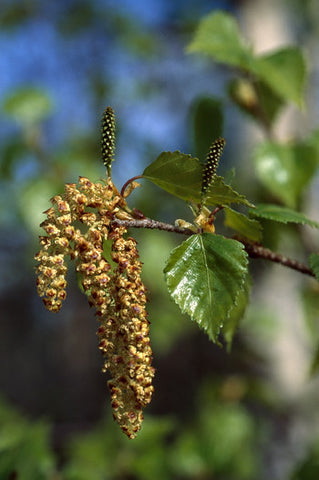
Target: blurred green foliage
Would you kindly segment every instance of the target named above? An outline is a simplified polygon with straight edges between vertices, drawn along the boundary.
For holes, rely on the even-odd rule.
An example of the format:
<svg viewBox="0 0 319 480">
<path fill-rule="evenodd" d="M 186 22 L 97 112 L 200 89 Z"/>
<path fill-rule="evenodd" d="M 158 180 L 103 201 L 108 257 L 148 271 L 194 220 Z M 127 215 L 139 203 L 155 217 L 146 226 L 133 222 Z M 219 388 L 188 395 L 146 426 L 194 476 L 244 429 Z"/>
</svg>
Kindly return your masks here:
<svg viewBox="0 0 319 480">
<path fill-rule="evenodd" d="M 55 466 L 55 458 L 50 445 L 50 430 L 47 422 L 38 420 L 34 421 L 28 420 L 19 412 L 14 409 L 1 399 L 0 404 L 0 478 L 4 479 L 17 478 L 24 480 L 50 480 L 54 478 Z"/>
<path fill-rule="evenodd" d="M 26 127 L 30 125 L 38 123 L 45 119 L 50 114 L 52 106 L 50 99 L 46 93 L 34 88 L 22 88 L 14 91 L 11 95 L 7 96 L 3 104 L 3 112 L 14 119 L 17 122 Z"/>
<path fill-rule="evenodd" d="M 258 438 L 255 423 L 245 406 L 239 402 L 245 391 L 245 385 L 240 378 L 230 378 L 222 385 L 215 385 L 207 381 L 197 395 L 198 406 L 192 420 L 185 425 L 168 416 L 154 417 L 147 415 L 141 432 L 137 439 L 131 441 L 124 437 L 109 414 L 99 425 L 88 433 L 82 434 L 78 433 L 70 442 L 65 455 L 63 468 L 60 472 L 49 444 L 49 429 L 47 424 L 39 421 L 35 423 L 29 421 L 2 401 L 1 406 L 1 433 L 0 478 L 10 478 L 11 472 L 17 472 L 18 478 L 22 480 L 34 479 L 93 480 L 100 480 L 134 478 L 145 480 L 151 477 L 156 480 L 180 478 L 214 478 L 222 480 L 254 480 L 259 465 Z"/>
</svg>

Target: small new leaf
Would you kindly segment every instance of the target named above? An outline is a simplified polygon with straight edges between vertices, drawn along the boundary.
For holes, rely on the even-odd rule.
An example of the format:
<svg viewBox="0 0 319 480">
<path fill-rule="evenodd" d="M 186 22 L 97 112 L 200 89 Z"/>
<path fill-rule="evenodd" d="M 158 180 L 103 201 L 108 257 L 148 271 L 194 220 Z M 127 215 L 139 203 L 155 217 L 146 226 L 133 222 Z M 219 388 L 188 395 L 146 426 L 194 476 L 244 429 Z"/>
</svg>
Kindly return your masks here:
<svg viewBox="0 0 319 480">
<path fill-rule="evenodd" d="M 219 138 L 215 141 L 214 141 L 209 150 L 206 160 L 203 172 L 202 181 L 202 186 L 201 190 L 202 198 L 204 197 L 208 189 L 212 183 L 215 176 L 221 154 L 222 154 L 225 143 L 225 138 Z"/>
<path fill-rule="evenodd" d="M 113 160 L 115 148 L 115 118 L 113 109 L 111 107 L 107 107 L 104 112 L 102 119 L 102 127 L 101 131 L 102 135 L 101 139 L 101 143 L 102 159 L 104 164 L 107 169 L 108 174 L 110 177 L 111 165 Z"/>
<path fill-rule="evenodd" d="M 238 232 L 242 236 L 254 242 L 260 242 L 262 238 L 262 227 L 260 223 L 256 220 L 249 218 L 245 215 L 234 210 L 226 206 L 224 209 L 225 219 L 224 224 L 228 227 Z"/>
</svg>

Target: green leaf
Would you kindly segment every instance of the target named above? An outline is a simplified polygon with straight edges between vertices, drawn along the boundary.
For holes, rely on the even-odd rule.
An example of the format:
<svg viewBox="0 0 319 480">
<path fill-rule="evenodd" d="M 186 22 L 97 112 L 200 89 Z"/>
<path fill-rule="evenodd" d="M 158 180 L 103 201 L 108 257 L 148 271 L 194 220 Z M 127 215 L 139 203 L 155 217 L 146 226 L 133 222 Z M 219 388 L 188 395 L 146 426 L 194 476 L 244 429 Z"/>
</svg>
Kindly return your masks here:
<svg viewBox="0 0 319 480">
<path fill-rule="evenodd" d="M 202 171 L 202 166 L 197 158 L 193 158 L 189 155 L 184 154 L 178 151 L 173 152 L 162 152 L 159 157 L 144 170 L 143 177 L 148 179 L 166 191 L 180 198 L 187 200 L 194 198 L 194 201 L 199 201 L 201 189 Z"/>
<path fill-rule="evenodd" d="M 265 54 L 257 56 L 253 55 L 251 48 L 243 37 L 235 20 L 231 15 L 221 12 L 217 12 L 208 15 L 202 19 L 196 31 L 192 41 L 186 50 L 191 53 L 195 52 L 211 56 L 215 61 L 238 67 L 243 70 L 252 74 L 256 77 L 256 81 L 260 81 L 267 85 L 276 94 L 282 99 L 286 101 L 292 101 L 300 107 L 303 105 L 303 92 L 306 76 L 306 69 L 304 57 L 300 49 L 296 47 L 288 47 Z"/>
<path fill-rule="evenodd" d="M 209 97 L 198 98 L 192 108 L 194 139 L 195 152 L 198 157 L 203 160 L 206 156 L 213 140 L 222 136 L 223 124 L 223 114 L 221 101 L 217 99 Z"/>
<path fill-rule="evenodd" d="M 250 202 L 249 202 L 245 196 L 238 193 L 230 186 L 224 183 L 223 178 L 216 175 L 206 195 L 205 200 L 205 205 L 228 205 L 233 203 L 238 204 L 242 204 L 247 206 L 254 207 L 254 205 Z"/>
<path fill-rule="evenodd" d="M 240 109 L 262 125 L 271 126 L 280 110 L 283 105 L 283 100 L 276 94 L 263 82 L 245 78 L 235 78 L 229 83 L 228 90 L 230 96 Z"/>
<path fill-rule="evenodd" d="M 319 164 L 319 129 L 315 129 L 317 130 L 312 131 L 308 138 L 307 139 L 307 143 L 315 148 L 316 154 L 316 158 L 318 166 Z"/>
<path fill-rule="evenodd" d="M 47 94 L 39 89 L 28 87 L 22 88 L 14 92 L 6 98 L 3 104 L 3 111 L 12 117 L 18 122 L 22 124 L 33 124 L 41 121 L 50 114 L 52 107 L 51 100 Z"/>
<path fill-rule="evenodd" d="M 310 376 L 313 376 L 318 375 L 319 369 L 319 346 L 318 344 L 314 354 L 310 368 L 310 372 L 309 370 Z"/>
<path fill-rule="evenodd" d="M 309 263 L 310 267 L 315 275 L 316 278 L 319 282 L 319 254 L 314 253 L 309 256 Z M 319 229 L 319 224 L 318 227 Z"/>
<path fill-rule="evenodd" d="M 193 39 L 187 48 L 187 52 L 192 53 L 202 53 L 213 57 L 216 61 L 247 69 L 252 60 L 251 48 L 246 41 L 241 35 L 238 25 L 233 16 L 223 12 L 217 12 L 205 16 L 201 21 L 196 31 Z"/>
<path fill-rule="evenodd" d="M 258 147 L 255 152 L 255 161 L 257 174 L 262 184 L 274 195 L 289 207 L 295 208 L 299 200 L 304 189 L 307 185 L 316 171 L 317 163 L 316 152 L 314 147 L 308 144 L 284 145 L 271 142 L 265 142 Z"/>
<path fill-rule="evenodd" d="M 283 99 L 263 81 L 255 81 L 255 86 L 259 101 L 261 111 L 263 116 L 268 124 L 272 125 L 284 104 Z"/>
<path fill-rule="evenodd" d="M 148 179 L 166 191 L 184 200 L 200 203 L 201 199 L 201 189 L 203 165 L 195 158 L 177 151 L 174 152 L 164 152 L 151 164 L 144 170 L 143 177 Z M 208 190 L 205 200 L 205 205 L 218 205 L 236 203 L 253 206 L 244 196 L 239 194 L 223 181 L 222 177 L 216 176 L 211 186 Z"/>
<path fill-rule="evenodd" d="M 169 292 L 172 297 L 179 306 L 183 312 L 187 312 L 191 317 L 195 321 L 205 330 L 211 339 L 215 342 L 226 318 L 237 303 L 237 299 L 244 284 L 247 273 L 247 255 L 242 244 L 234 240 L 225 238 L 220 235 L 208 234 L 193 235 L 172 251 L 164 271 L 165 277 Z"/>
<path fill-rule="evenodd" d="M 303 93 L 306 75 L 306 69 L 304 57 L 300 49 L 296 47 L 289 47 L 256 57 L 252 71 L 258 79 L 263 81 L 267 85 L 278 95 L 283 99 L 287 101 L 292 101 L 300 107 L 303 107 Z"/>
<path fill-rule="evenodd" d="M 254 242 L 260 242 L 262 238 L 262 226 L 258 221 L 251 219 L 244 215 L 228 207 L 224 207 L 225 217 L 225 225 L 230 228 L 236 231 L 241 235 L 250 240 Z"/>
<path fill-rule="evenodd" d="M 315 228 L 319 228 L 319 223 L 315 221 L 308 219 L 304 214 L 295 211 L 288 208 L 270 204 L 259 204 L 253 209 L 249 210 L 250 215 L 271 220 L 278 222 L 285 223 L 285 224 L 290 223 L 305 224 Z"/>
<path fill-rule="evenodd" d="M 237 298 L 237 302 L 227 318 L 224 323 L 223 330 L 223 336 L 227 344 L 227 350 L 229 351 L 231 350 L 233 338 L 237 330 L 239 322 L 243 316 L 245 312 L 248 303 L 249 297 L 250 292 L 251 282 L 249 275 L 247 275 L 246 281 L 242 290 L 241 289 Z"/>
</svg>

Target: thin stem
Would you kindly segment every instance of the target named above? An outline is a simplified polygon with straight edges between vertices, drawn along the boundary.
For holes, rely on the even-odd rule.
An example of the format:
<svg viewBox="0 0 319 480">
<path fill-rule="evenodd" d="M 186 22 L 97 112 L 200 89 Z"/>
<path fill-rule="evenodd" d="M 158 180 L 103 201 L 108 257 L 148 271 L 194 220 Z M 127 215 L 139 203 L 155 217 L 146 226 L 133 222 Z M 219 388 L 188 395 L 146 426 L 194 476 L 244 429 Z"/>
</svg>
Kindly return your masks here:
<svg viewBox="0 0 319 480">
<path fill-rule="evenodd" d="M 224 206 L 217 206 L 211 213 L 209 216 L 212 217 L 214 217 L 218 212 L 224 208 Z"/>
<path fill-rule="evenodd" d="M 315 276 L 311 269 L 306 265 L 298 261 L 277 253 L 263 246 L 249 243 L 241 239 L 236 239 L 243 244 L 248 254 L 252 258 L 262 258 L 282 265 L 313 277 Z M 154 229 L 186 235 L 190 236 L 195 232 L 188 228 L 184 228 L 151 219 L 146 217 L 147 218 L 142 219 L 122 220 L 115 218 L 112 221 L 113 224 L 130 228 L 141 228 Z"/>
<path fill-rule="evenodd" d="M 143 175 L 137 175 L 139 176 L 135 176 L 126 181 L 124 185 L 123 185 L 120 193 L 123 198 L 124 194 L 124 193 L 128 185 L 137 179 L 142 178 L 143 178 Z"/>
</svg>

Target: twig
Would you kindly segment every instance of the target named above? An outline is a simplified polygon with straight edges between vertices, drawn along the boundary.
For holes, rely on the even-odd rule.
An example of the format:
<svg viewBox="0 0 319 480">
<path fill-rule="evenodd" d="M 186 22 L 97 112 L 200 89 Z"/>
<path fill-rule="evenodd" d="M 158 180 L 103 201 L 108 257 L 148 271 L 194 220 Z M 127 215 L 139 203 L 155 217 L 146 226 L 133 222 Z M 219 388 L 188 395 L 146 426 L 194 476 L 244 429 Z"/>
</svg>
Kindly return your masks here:
<svg viewBox="0 0 319 480">
<path fill-rule="evenodd" d="M 121 220 L 116 218 L 111 222 L 114 224 L 131 228 L 139 228 L 156 229 L 180 234 L 191 235 L 196 233 L 190 229 L 186 228 L 182 228 L 177 226 L 154 220 L 147 217 L 143 219 Z"/>
<path fill-rule="evenodd" d="M 277 253 L 269 249 L 259 245 L 251 244 L 247 243 L 242 240 L 239 240 L 243 243 L 248 254 L 252 258 L 261 258 L 282 264 L 284 266 L 291 268 L 300 272 L 314 277 L 315 275 L 309 267 L 302 263 L 298 261 Z"/>
<path fill-rule="evenodd" d="M 244 245 L 248 255 L 252 258 L 262 258 L 273 262 L 282 264 L 282 265 L 313 277 L 315 276 L 311 269 L 304 264 L 298 261 L 282 255 L 260 245 L 252 244 L 246 242 L 242 239 L 236 239 Z M 130 228 L 139 228 L 156 229 L 164 231 L 187 235 L 193 235 L 195 232 L 188 228 L 184 228 L 151 219 L 147 217 L 143 219 L 121 220 L 116 218 L 112 219 L 112 223 Z"/>
</svg>

